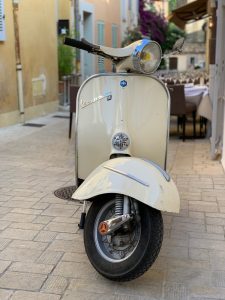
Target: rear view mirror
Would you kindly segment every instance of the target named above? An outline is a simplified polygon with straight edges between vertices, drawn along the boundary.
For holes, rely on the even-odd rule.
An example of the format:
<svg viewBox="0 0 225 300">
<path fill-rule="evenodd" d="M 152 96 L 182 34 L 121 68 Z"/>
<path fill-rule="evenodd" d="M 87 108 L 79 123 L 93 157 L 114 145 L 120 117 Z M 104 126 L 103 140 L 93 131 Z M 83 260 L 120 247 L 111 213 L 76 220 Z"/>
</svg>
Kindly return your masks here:
<svg viewBox="0 0 225 300">
<path fill-rule="evenodd" d="M 182 51 L 182 48 L 184 44 L 184 38 L 182 37 L 183 38 L 179 38 L 175 43 L 173 47 L 173 51 L 180 52 Z"/>
</svg>

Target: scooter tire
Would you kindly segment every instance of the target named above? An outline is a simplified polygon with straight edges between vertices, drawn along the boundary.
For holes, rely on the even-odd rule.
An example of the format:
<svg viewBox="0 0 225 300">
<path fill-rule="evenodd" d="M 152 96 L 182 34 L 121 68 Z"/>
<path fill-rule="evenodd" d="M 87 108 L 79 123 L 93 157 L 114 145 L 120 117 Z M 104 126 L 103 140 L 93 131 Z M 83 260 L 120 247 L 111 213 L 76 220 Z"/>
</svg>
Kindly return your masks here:
<svg viewBox="0 0 225 300">
<path fill-rule="evenodd" d="M 95 241 L 95 224 L 97 216 L 105 205 L 110 201 L 106 198 L 96 199 L 92 204 L 87 215 L 84 230 L 84 243 L 86 252 L 91 263 L 96 270 L 103 276 L 114 281 L 123 282 L 132 280 L 140 276 L 148 270 L 157 258 L 162 244 L 163 236 L 163 220 L 161 214 L 161 212 L 146 205 L 138 201 L 141 229 L 140 239 L 133 253 L 126 259 L 124 261 L 113 263 L 105 259 L 98 251 Z"/>
</svg>

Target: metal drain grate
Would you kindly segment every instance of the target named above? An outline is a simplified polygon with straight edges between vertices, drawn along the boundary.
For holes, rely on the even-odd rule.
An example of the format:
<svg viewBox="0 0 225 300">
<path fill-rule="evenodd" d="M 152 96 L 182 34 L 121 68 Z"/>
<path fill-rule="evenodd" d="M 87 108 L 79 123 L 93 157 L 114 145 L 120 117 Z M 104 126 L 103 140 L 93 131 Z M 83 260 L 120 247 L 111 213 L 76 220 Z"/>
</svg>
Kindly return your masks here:
<svg viewBox="0 0 225 300">
<path fill-rule="evenodd" d="M 74 192 L 75 192 L 76 188 L 75 186 L 70 186 L 66 187 L 60 188 L 55 191 L 54 190 L 54 195 L 59 198 L 61 199 L 68 200 L 74 200 L 71 197 Z"/>
<path fill-rule="evenodd" d="M 70 117 L 69 116 L 57 115 L 52 116 L 55 118 L 60 118 L 69 119 Z"/>
<path fill-rule="evenodd" d="M 23 124 L 23 126 L 36 127 L 42 127 L 46 125 L 44 124 L 30 123 L 27 123 Z"/>
</svg>

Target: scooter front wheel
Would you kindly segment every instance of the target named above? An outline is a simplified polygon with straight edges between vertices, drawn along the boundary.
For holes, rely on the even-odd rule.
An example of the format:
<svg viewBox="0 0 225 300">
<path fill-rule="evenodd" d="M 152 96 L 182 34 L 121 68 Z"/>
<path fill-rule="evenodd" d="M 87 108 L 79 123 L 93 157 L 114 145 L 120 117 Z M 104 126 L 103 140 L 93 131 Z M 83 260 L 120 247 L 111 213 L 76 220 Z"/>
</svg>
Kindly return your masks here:
<svg viewBox="0 0 225 300">
<path fill-rule="evenodd" d="M 137 278 L 147 271 L 154 262 L 157 257 L 161 247 L 163 236 L 163 222 L 161 212 L 138 202 L 138 217 L 134 218 L 133 220 L 126 229 L 119 229 L 111 234 L 103 235 L 100 234 L 98 229 L 101 222 L 111 218 L 115 215 L 115 200 L 112 196 L 111 199 L 103 198 L 96 199 L 92 204 L 88 212 L 86 219 L 84 231 L 84 241 L 86 252 L 90 261 L 94 267 L 100 274 L 109 279 L 116 281 L 128 281 Z"/>
</svg>

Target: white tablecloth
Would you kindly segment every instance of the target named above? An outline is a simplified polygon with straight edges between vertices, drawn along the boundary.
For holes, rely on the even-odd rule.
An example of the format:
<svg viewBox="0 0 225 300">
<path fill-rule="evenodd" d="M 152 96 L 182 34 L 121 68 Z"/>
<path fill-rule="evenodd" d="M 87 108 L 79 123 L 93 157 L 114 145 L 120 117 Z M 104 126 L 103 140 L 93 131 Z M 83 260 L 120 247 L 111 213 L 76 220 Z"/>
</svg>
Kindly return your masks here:
<svg viewBox="0 0 225 300">
<path fill-rule="evenodd" d="M 199 103 L 194 103 L 198 106 L 197 111 L 198 115 L 202 116 L 211 121 L 212 119 L 212 107 L 209 95 L 208 87 L 203 85 L 204 86 L 193 85 L 193 86 L 188 84 L 186 85 L 185 86 L 185 96 L 189 97 L 193 97 L 193 101 L 195 98 L 195 96 L 202 94 L 202 98 L 201 98 Z"/>
</svg>

